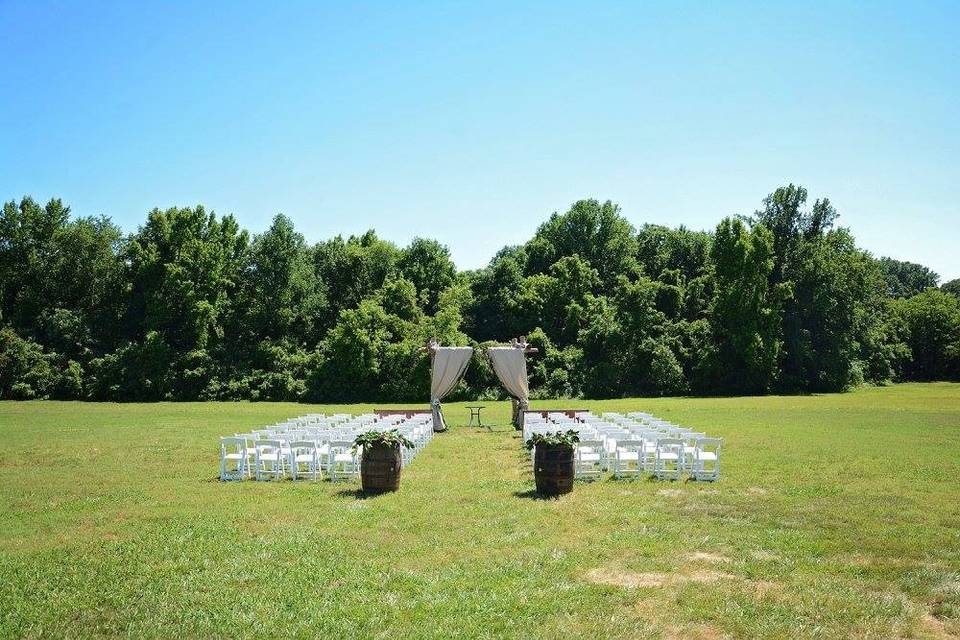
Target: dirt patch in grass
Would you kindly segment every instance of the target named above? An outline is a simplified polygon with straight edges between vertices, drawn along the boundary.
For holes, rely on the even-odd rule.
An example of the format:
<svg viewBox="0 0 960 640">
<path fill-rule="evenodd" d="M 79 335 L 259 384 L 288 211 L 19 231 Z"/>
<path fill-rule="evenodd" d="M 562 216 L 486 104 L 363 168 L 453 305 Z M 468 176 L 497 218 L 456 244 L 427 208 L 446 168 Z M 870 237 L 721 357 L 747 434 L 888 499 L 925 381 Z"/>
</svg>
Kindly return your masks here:
<svg viewBox="0 0 960 640">
<path fill-rule="evenodd" d="M 732 580 L 736 577 L 726 573 L 709 570 L 697 570 L 693 571 L 689 571 L 677 576 L 677 582 L 713 583 L 723 580 Z"/>
<path fill-rule="evenodd" d="M 681 573 L 639 572 L 632 572 L 615 569 L 601 568 L 595 568 L 586 573 L 584 577 L 589 583 L 626 588 L 658 588 L 668 586 L 681 585 L 687 583 L 711 583 L 723 580 L 736 579 L 733 575 L 709 570 L 688 570 Z"/>
<path fill-rule="evenodd" d="M 726 556 L 720 554 L 708 552 L 695 552 L 686 556 L 686 560 L 690 562 L 720 563 L 729 562 L 730 559 Z"/>
<path fill-rule="evenodd" d="M 772 552 L 765 550 L 754 550 L 749 553 L 753 559 L 760 561 L 777 561 L 781 559 L 780 556 Z"/>
<path fill-rule="evenodd" d="M 698 624 L 696 625 L 681 627 L 675 627 L 671 626 L 664 630 L 663 636 L 664 640 L 719 640 L 733 637 L 714 626 L 706 624 Z"/>
<path fill-rule="evenodd" d="M 769 494 L 768 490 L 760 487 L 750 487 L 746 490 L 749 495 L 760 496 Z"/>
<path fill-rule="evenodd" d="M 956 640 L 960 639 L 960 635 L 950 630 L 945 622 L 928 611 L 921 616 L 920 623 L 920 631 L 927 637 L 939 640 Z"/>
<path fill-rule="evenodd" d="M 657 496 L 666 497 L 677 497 L 682 496 L 686 494 L 686 492 L 680 489 L 659 489 L 656 493 Z"/>
<path fill-rule="evenodd" d="M 595 584 L 628 588 L 652 588 L 664 586 L 670 578 L 667 574 L 652 572 L 642 573 L 622 571 L 621 570 L 596 568 L 589 571 L 585 576 L 586 581 Z"/>
<path fill-rule="evenodd" d="M 748 583 L 758 597 L 771 596 L 781 596 L 784 592 L 784 588 L 782 584 L 778 582 L 766 580 L 755 580 Z"/>
</svg>

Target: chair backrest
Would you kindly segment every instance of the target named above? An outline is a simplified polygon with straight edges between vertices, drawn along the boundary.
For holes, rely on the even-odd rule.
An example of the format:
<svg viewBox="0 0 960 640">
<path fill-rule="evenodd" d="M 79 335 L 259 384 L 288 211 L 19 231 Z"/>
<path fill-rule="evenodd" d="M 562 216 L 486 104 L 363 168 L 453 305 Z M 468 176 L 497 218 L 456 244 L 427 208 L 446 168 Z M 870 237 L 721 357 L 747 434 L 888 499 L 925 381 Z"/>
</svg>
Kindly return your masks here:
<svg viewBox="0 0 960 640">
<path fill-rule="evenodd" d="M 660 438 L 656 440 L 657 444 L 657 449 L 660 450 L 668 449 L 682 446 L 686 443 L 683 439 L 677 438 Z"/>
<path fill-rule="evenodd" d="M 246 438 L 233 436 L 234 437 L 221 437 L 220 442 L 221 454 L 229 452 L 234 453 L 241 453 L 247 446 Z"/>
<path fill-rule="evenodd" d="M 698 450 L 715 450 L 717 453 L 721 449 L 723 442 L 722 438 L 706 437 L 701 437 L 696 440 L 696 446 Z"/>
<path fill-rule="evenodd" d="M 274 439 L 264 439 L 253 442 L 255 447 L 258 452 L 266 452 L 272 450 L 278 450 L 282 448 L 283 444 L 280 440 Z"/>
<path fill-rule="evenodd" d="M 621 440 L 617 442 L 617 448 L 628 451 L 634 451 L 642 449 L 644 446 L 644 440 L 635 440 L 631 439 L 629 440 Z"/>
<path fill-rule="evenodd" d="M 317 449 L 317 445 L 315 441 L 307 440 L 301 440 L 299 441 L 294 441 L 289 444 L 290 448 L 295 454 L 310 453 L 316 453 Z"/>
<path fill-rule="evenodd" d="M 596 450 L 603 449 L 605 445 L 605 440 L 593 439 L 591 440 L 582 440 L 576 445 L 581 449 L 594 449 Z"/>
</svg>

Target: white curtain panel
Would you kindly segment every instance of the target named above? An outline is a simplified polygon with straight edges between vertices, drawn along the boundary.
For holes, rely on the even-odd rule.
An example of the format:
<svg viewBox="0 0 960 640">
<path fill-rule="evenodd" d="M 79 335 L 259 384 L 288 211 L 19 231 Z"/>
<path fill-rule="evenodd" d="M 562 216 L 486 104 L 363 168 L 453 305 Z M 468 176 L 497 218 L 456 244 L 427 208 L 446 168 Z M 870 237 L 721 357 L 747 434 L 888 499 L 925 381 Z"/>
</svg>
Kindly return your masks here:
<svg viewBox="0 0 960 640">
<path fill-rule="evenodd" d="M 473 347 L 437 347 L 433 359 L 431 385 L 431 402 L 434 431 L 441 432 L 446 430 L 440 403 L 441 399 L 451 392 L 463 376 L 473 353 Z"/>
<path fill-rule="evenodd" d="M 487 349 L 487 353 L 490 358 L 495 372 L 504 388 L 518 401 L 518 413 L 514 415 L 514 425 L 522 416 L 522 412 L 529 408 L 529 393 L 526 362 L 526 355 L 522 349 L 511 347 L 491 347 Z"/>
</svg>

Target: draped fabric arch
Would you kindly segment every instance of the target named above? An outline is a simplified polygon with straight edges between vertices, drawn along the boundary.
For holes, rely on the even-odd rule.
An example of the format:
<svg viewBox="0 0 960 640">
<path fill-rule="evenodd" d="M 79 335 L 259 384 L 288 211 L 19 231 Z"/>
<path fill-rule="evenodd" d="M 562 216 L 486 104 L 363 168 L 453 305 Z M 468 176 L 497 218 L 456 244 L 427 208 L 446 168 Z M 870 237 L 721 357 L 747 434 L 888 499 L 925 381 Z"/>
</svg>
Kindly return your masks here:
<svg viewBox="0 0 960 640">
<path fill-rule="evenodd" d="M 522 426 L 522 420 L 523 412 L 529 408 L 529 392 L 525 349 L 514 346 L 488 347 L 487 352 L 497 376 L 503 386 L 515 401 L 513 416 L 513 423 L 515 427 Z"/>
<path fill-rule="evenodd" d="M 440 402 L 442 398 L 451 392 L 461 379 L 468 365 L 473 353 L 473 347 L 448 347 L 432 346 L 431 403 L 434 432 L 441 432 L 446 430 Z"/>
</svg>

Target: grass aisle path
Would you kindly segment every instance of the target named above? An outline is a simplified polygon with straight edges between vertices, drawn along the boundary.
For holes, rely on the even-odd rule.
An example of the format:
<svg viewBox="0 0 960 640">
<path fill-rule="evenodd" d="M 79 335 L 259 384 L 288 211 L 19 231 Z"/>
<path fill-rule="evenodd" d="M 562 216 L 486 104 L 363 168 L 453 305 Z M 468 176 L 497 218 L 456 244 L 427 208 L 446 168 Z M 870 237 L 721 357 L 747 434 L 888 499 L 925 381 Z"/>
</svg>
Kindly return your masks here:
<svg viewBox="0 0 960 640">
<path fill-rule="evenodd" d="M 488 403 L 483 416 L 500 425 L 496 432 L 458 427 L 436 438 L 405 472 L 400 493 L 361 500 L 352 483 L 218 483 L 216 437 L 318 409 L 361 412 L 373 406 L 327 407 L 275 404 L 162 404 L 0 403 L 0 637 L 172 636 L 385 638 L 512 637 L 951 637 L 960 627 L 960 385 L 900 385 L 832 396 L 563 402 L 599 410 L 646 410 L 726 438 L 723 479 L 715 484 L 605 480 L 576 486 L 574 493 L 557 501 L 532 500 L 530 465 L 513 430 L 507 429 L 508 403 Z M 454 426 L 467 422 L 464 405 L 450 405 L 445 412 Z"/>
</svg>

